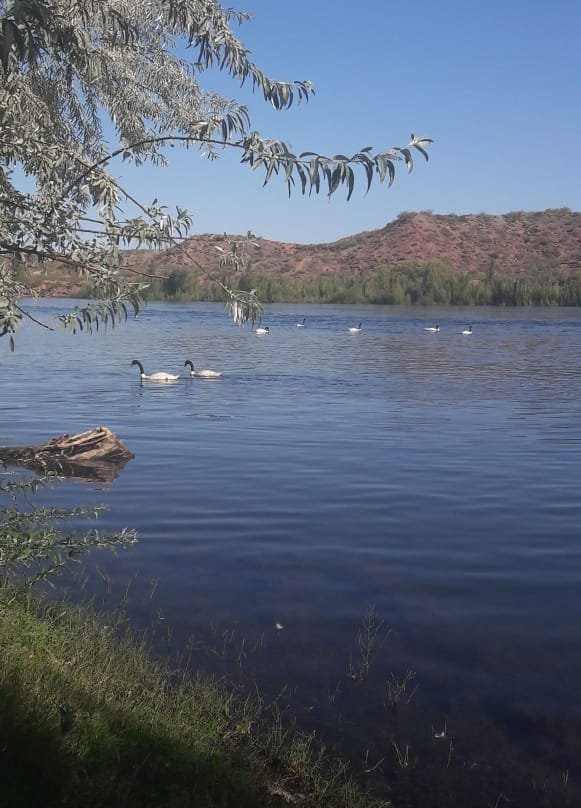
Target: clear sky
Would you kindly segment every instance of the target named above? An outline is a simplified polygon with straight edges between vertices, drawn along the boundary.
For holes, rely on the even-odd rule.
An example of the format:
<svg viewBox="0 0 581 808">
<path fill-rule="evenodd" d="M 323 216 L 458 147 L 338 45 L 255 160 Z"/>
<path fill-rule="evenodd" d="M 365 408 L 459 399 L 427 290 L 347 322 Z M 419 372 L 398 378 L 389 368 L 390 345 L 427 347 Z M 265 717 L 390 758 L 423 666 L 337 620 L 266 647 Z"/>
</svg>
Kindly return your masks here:
<svg viewBox="0 0 581 808">
<path fill-rule="evenodd" d="M 412 175 L 401 169 L 391 189 L 376 183 L 367 195 L 363 176 L 349 203 L 340 190 L 330 200 L 324 195 L 303 198 L 297 191 L 289 200 L 285 183 L 275 178 L 263 189 L 261 175 L 239 164 L 240 154 L 232 152 L 209 164 L 195 151 L 170 150 L 170 168 L 130 170 L 124 163 L 112 167 L 145 202 L 157 197 L 168 205 L 186 207 L 194 216 L 192 233 L 242 233 L 249 230 L 265 238 L 302 243 L 328 242 L 363 231 L 382 227 L 403 211 L 431 210 L 435 213 L 493 213 L 561 207 L 581 208 L 581 0 L 417 0 L 411 3 L 371 0 L 359 3 L 342 0 L 234 0 L 226 3 L 255 16 L 238 31 L 259 66 L 274 79 L 312 79 L 317 93 L 308 104 L 277 113 L 258 96 L 242 91 L 227 76 L 201 75 L 202 85 L 246 102 L 260 134 L 288 141 L 295 152 L 310 150 L 331 154 L 352 152 L 369 145 L 378 151 L 406 143 L 411 132 L 433 137 L 429 164 L 418 154 Z"/>
</svg>

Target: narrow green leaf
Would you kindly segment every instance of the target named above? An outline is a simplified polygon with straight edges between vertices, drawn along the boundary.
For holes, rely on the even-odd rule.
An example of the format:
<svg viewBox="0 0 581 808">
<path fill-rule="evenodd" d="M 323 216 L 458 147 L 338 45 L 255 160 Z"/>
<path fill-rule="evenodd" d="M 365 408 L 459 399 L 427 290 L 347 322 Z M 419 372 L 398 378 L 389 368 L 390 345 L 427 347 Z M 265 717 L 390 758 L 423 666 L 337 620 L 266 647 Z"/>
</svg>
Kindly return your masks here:
<svg viewBox="0 0 581 808">
<path fill-rule="evenodd" d="M 328 195 L 331 196 L 335 192 L 339 185 L 341 180 L 341 165 L 337 165 L 332 172 L 330 178 L 328 190 Z"/>
<path fill-rule="evenodd" d="M 347 201 L 349 201 L 351 197 L 353 191 L 354 185 L 354 173 L 351 167 L 347 165 L 348 179 L 347 178 L 348 186 L 348 190 Z"/>
<path fill-rule="evenodd" d="M 426 161 L 429 161 L 429 154 L 420 146 L 416 143 L 414 144 L 413 144 L 415 149 L 417 149 L 424 157 Z"/>
</svg>

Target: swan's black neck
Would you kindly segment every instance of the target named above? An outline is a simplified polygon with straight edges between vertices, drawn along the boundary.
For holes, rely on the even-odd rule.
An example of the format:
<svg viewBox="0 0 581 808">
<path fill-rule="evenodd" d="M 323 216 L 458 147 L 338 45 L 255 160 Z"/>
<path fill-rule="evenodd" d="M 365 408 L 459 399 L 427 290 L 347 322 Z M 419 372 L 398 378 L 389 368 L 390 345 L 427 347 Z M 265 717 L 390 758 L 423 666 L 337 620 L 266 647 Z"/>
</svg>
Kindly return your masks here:
<svg viewBox="0 0 581 808">
<path fill-rule="evenodd" d="M 133 360 L 131 364 L 132 366 L 134 365 L 138 366 L 142 375 L 145 375 L 144 369 L 142 363 L 138 360 Z"/>
<path fill-rule="evenodd" d="M 184 367 L 189 366 L 191 369 L 191 371 L 194 371 L 194 367 L 192 361 L 190 360 L 186 360 L 184 364 Z"/>
</svg>

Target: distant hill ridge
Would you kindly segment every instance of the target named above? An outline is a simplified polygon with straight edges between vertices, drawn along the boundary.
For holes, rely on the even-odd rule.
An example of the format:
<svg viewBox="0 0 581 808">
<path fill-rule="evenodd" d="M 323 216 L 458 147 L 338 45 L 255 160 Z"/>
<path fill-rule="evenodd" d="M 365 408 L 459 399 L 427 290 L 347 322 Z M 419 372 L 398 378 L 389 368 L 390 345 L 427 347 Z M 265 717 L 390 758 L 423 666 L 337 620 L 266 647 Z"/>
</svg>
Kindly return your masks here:
<svg viewBox="0 0 581 808">
<path fill-rule="evenodd" d="M 520 276 L 543 270 L 571 274 L 581 269 L 581 213 L 562 208 L 535 212 L 514 212 L 501 215 L 477 214 L 460 215 L 404 212 L 380 229 L 362 232 L 331 243 L 299 244 L 272 241 L 258 237 L 252 239 L 261 246 L 251 256 L 254 270 L 306 279 L 328 272 L 349 275 L 387 265 L 391 266 L 437 262 L 454 271 L 481 277 L 494 265 L 495 275 Z M 153 268 L 195 268 L 194 260 L 208 267 L 217 267 L 219 255 L 214 245 L 223 243 L 220 235 L 204 234 L 189 238 L 181 244 L 160 253 L 134 251 L 129 258 L 130 265 L 146 263 Z"/>
</svg>

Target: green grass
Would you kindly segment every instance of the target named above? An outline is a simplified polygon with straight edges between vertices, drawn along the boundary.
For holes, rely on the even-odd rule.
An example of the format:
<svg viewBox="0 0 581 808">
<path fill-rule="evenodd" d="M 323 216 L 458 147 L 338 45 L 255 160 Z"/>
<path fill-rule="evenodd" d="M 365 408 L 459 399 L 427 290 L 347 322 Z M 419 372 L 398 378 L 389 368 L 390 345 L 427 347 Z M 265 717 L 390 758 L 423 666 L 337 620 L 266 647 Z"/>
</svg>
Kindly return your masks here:
<svg viewBox="0 0 581 808">
<path fill-rule="evenodd" d="M 136 637 L 123 627 L 122 617 L 104 618 L 87 606 L 51 601 L 0 585 L 0 805 L 21 808 L 36 806 L 123 806 L 127 808 L 138 806 L 251 807 L 284 805 L 296 801 L 302 805 L 347 807 L 372 805 L 349 780 L 341 764 L 332 765 L 313 745 L 312 738 L 285 730 L 279 716 L 255 702 L 239 698 L 217 680 L 194 675 L 188 670 L 172 670 L 151 658 L 146 639 Z"/>
</svg>

